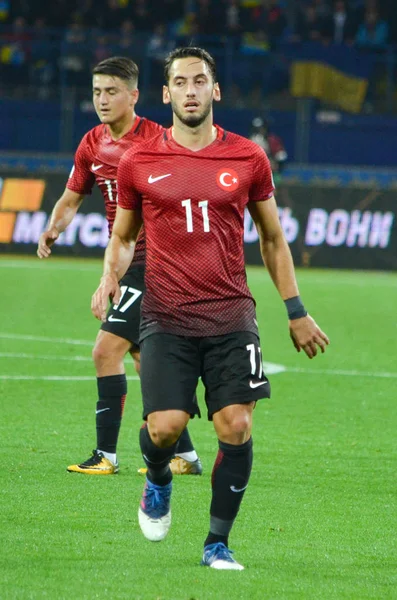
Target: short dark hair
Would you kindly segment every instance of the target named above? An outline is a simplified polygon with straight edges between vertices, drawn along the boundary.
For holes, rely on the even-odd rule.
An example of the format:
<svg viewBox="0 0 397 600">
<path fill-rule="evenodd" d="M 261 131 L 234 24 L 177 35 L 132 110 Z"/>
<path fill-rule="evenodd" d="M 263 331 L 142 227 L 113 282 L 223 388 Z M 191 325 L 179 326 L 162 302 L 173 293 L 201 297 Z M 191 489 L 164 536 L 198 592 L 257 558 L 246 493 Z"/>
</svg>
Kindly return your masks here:
<svg viewBox="0 0 397 600">
<path fill-rule="evenodd" d="M 191 57 L 197 58 L 205 62 L 208 66 L 212 76 L 214 82 L 216 82 L 216 66 L 214 58 L 204 49 L 197 47 L 180 47 L 175 49 L 169 53 L 165 60 L 164 67 L 164 75 L 166 84 L 168 84 L 171 66 L 175 60 L 180 59 Z"/>
<path fill-rule="evenodd" d="M 97 64 L 92 71 L 92 75 L 107 75 L 119 78 L 127 82 L 132 86 L 136 87 L 138 83 L 139 69 L 136 63 L 129 58 L 116 56 L 105 59 Z"/>
</svg>

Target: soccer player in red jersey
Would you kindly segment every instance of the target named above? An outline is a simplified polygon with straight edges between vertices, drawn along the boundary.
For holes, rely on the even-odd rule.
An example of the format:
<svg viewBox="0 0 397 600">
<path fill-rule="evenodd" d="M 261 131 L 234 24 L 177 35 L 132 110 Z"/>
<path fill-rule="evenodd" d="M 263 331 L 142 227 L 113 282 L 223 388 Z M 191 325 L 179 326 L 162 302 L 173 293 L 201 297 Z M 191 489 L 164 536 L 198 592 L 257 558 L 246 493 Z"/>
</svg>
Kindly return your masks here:
<svg viewBox="0 0 397 600">
<path fill-rule="evenodd" d="M 166 58 L 163 100 L 173 107 L 173 126 L 144 144 L 125 153 L 118 168 L 119 202 L 112 236 L 105 254 L 104 271 L 100 284 L 92 299 L 92 311 L 97 318 L 104 319 L 109 294 L 117 304 L 120 297 L 118 282 L 131 258 L 143 222 L 147 246 L 146 269 L 146 290 L 142 305 L 141 328 L 141 381 L 145 423 L 140 432 L 141 450 L 149 471 L 138 513 L 141 530 L 148 540 L 159 541 L 165 537 L 171 524 L 170 502 L 172 483 L 169 461 L 180 433 L 198 409 L 193 400 L 199 376 L 205 387 L 205 401 L 219 441 L 219 448 L 213 469 L 209 532 L 204 542 L 203 565 L 218 569 L 244 569 L 232 556 L 228 538 L 249 481 L 252 463 L 252 414 L 256 402 L 270 395 L 269 382 L 263 370 L 254 301 L 247 285 L 243 251 L 243 230 L 244 210 L 247 205 L 258 230 L 263 258 L 288 312 L 290 333 L 296 350 L 303 349 L 309 358 L 316 356 L 318 348 L 324 352 L 329 340 L 306 311 L 300 299 L 291 254 L 279 221 L 269 160 L 263 150 L 253 142 L 213 125 L 212 103 L 221 99 L 213 58 L 201 48 L 178 48 Z"/>
<path fill-rule="evenodd" d="M 94 184 L 98 185 L 104 199 L 106 214 L 111 234 L 117 207 L 117 170 L 119 162 L 125 151 L 140 144 L 164 129 L 159 125 L 135 114 L 135 106 L 138 99 L 138 67 L 131 59 L 123 57 L 112 57 L 101 62 L 93 70 L 93 100 L 96 111 L 102 124 L 95 127 L 84 136 L 77 149 L 73 167 L 63 194 L 54 207 L 48 227 L 40 238 L 37 253 L 40 258 L 47 258 L 51 253 L 51 247 L 59 236 L 73 220 L 86 194 L 90 194 Z M 69 466 L 67 471 L 93 475 L 110 475 L 118 472 L 116 448 L 127 390 L 127 383 L 124 365 L 124 357 L 128 352 L 132 355 L 138 374 L 140 366 L 139 337 L 140 305 L 144 290 L 145 242 L 143 231 L 136 245 L 134 258 L 121 282 L 122 297 L 110 309 L 97 337 L 93 353 L 97 376 L 98 399 L 96 410 L 97 445 L 91 457 L 83 463 Z M 177 450 L 178 454 L 172 461 L 171 468 L 175 474 L 201 474 L 201 464 L 193 447 L 188 432 L 184 430 Z"/>
</svg>

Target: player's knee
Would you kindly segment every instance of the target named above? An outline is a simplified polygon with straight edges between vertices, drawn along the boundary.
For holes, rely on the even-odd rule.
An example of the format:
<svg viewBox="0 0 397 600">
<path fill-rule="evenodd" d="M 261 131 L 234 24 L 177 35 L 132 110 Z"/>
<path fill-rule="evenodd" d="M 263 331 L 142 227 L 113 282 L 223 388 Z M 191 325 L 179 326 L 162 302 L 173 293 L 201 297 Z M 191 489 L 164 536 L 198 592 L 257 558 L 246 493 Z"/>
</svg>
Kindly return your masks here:
<svg viewBox="0 0 397 600">
<path fill-rule="evenodd" d="M 172 424 L 168 422 L 164 423 L 159 422 L 156 427 L 150 427 L 150 434 L 153 441 L 157 446 L 162 447 L 167 447 L 172 445 L 176 443 L 180 436 L 181 431 L 176 424 Z"/>
<path fill-rule="evenodd" d="M 161 429 L 152 429 L 150 433 L 153 443 L 160 448 L 165 448 L 171 446 L 177 442 L 179 435 L 169 430 Z"/>
<path fill-rule="evenodd" d="M 235 444 L 244 443 L 250 436 L 252 424 L 252 408 L 248 405 L 231 405 L 214 414 L 214 422 L 219 438 L 227 442 Z"/>
<path fill-rule="evenodd" d="M 117 364 L 122 363 L 123 359 L 129 348 L 129 342 L 123 339 L 101 331 L 96 340 L 92 353 L 93 360 L 97 368 L 110 364 L 108 363 Z"/>
<path fill-rule="evenodd" d="M 100 365 L 108 360 L 110 354 L 109 350 L 109 346 L 100 339 L 96 341 L 95 345 L 92 351 L 92 357 L 95 365 Z"/>
<path fill-rule="evenodd" d="M 249 414 L 244 412 L 240 412 L 234 415 L 233 415 L 228 424 L 230 432 L 236 435 L 240 435 L 245 436 L 246 432 L 250 430 L 251 424 L 251 418 Z"/>
<path fill-rule="evenodd" d="M 174 414 L 182 411 L 172 411 L 173 415 L 170 415 L 165 412 L 158 413 L 154 416 L 150 414 L 148 420 L 150 436 L 155 444 L 160 447 L 167 447 L 176 443 L 185 427 L 186 427 L 186 419 L 183 413 L 179 416 Z"/>
</svg>

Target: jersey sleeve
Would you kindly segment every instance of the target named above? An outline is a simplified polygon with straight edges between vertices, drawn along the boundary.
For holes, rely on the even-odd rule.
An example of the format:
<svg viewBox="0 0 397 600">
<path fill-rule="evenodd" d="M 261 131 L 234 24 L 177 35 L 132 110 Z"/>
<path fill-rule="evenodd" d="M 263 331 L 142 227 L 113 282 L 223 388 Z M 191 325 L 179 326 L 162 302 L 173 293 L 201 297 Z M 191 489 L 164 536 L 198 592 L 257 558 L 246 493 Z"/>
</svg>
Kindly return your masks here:
<svg viewBox="0 0 397 600">
<path fill-rule="evenodd" d="M 71 190 L 79 194 L 91 194 L 91 192 L 95 182 L 95 176 L 90 170 L 90 158 L 87 151 L 88 148 L 86 135 L 84 136 L 79 145 L 75 154 L 74 162 L 66 187 Z"/>
<path fill-rule="evenodd" d="M 272 196 L 275 189 L 272 172 L 269 160 L 263 149 L 258 146 L 256 146 L 252 159 L 253 163 L 252 180 L 249 192 L 249 201 L 254 202 L 263 201 L 268 199 Z"/>
<path fill-rule="evenodd" d="M 141 208 L 142 202 L 141 195 L 135 187 L 133 175 L 134 151 L 127 151 L 120 160 L 117 173 L 118 197 L 118 204 L 121 208 L 129 210 L 137 210 Z"/>
</svg>

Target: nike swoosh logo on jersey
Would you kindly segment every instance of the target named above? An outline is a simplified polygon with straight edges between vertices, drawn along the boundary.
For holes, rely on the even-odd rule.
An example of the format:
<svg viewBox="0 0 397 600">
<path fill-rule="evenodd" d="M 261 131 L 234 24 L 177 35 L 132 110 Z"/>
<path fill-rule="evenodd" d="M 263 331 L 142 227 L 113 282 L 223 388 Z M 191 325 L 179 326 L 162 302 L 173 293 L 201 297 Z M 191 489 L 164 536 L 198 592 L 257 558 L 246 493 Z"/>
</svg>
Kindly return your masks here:
<svg viewBox="0 0 397 600">
<path fill-rule="evenodd" d="M 103 167 L 102 163 L 101 165 L 95 165 L 93 163 L 91 167 L 92 171 L 96 171 L 102 167 Z"/>
<path fill-rule="evenodd" d="M 127 322 L 126 319 L 121 319 L 113 317 L 113 315 L 109 315 L 108 320 L 110 322 Z"/>
<path fill-rule="evenodd" d="M 165 174 L 160 176 L 154 177 L 151 174 L 148 179 L 148 183 L 151 184 L 161 180 L 168 177 L 172 175 L 173 174 Z"/>
<path fill-rule="evenodd" d="M 249 384 L 251 388 L 255 389 L 256 388 L 262 385 L 264 385 L 268 383 L 267 381 L 260 382 L 254 383 L 251 379 L 249 383 Z"/>
</svg>

